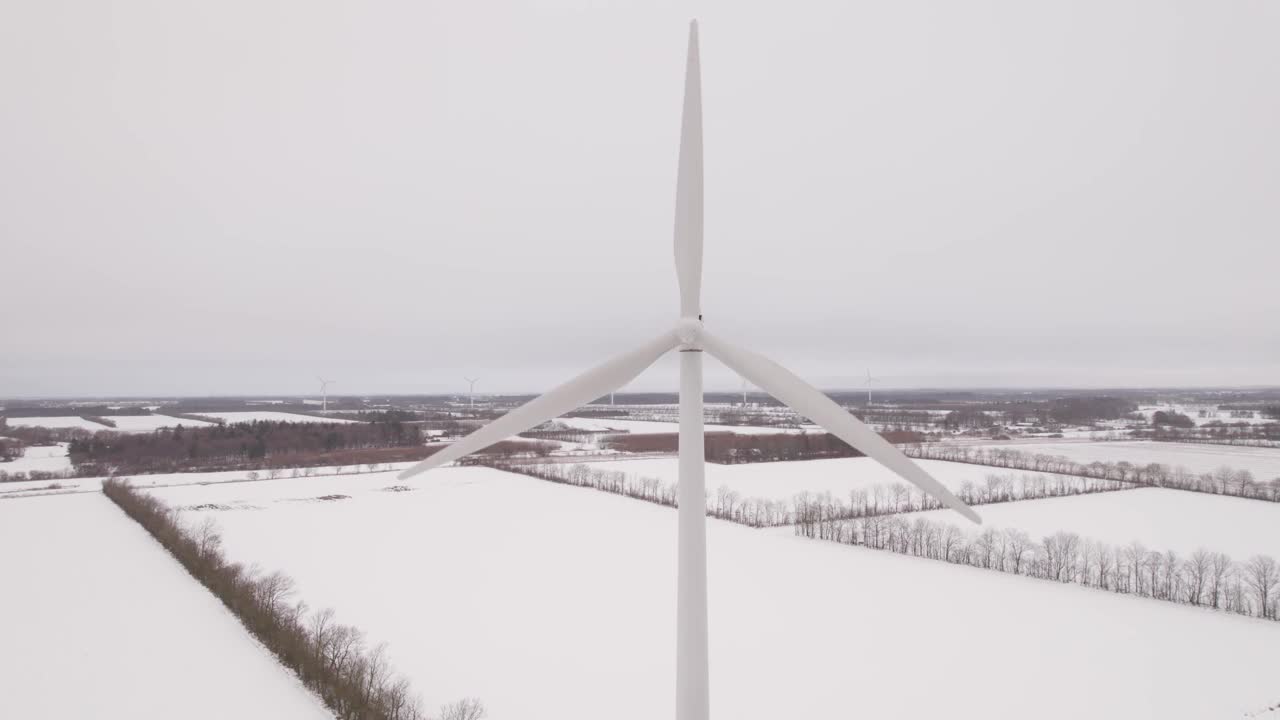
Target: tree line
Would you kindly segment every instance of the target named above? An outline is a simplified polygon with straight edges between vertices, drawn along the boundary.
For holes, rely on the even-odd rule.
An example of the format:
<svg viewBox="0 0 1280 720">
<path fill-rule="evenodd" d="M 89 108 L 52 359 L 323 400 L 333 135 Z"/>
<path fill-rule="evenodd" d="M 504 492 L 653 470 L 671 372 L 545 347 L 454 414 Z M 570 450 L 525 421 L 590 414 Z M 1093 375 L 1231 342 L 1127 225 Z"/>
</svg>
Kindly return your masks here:
<svg viewBox="0 0 1280 720">
<path fill-rule="evenodd" d="M 530 439 L 574 443 L 591 443 L 602 437 L 614 434 L 614 431 L 599 431 L 560 427 L 561 428 L 541 429 L 530 430 L 520 433 L 519 437 Z"/>
<path fill-rule="evenodd" d="M 91 437 L 94 433 L 80 428 L 51 428 L 35 426 L 8 426 L 0 417 L 0 430 L 6 437 L 17 440 L 26 445 L 47 446 L 62 442 Z"/>
<path fill-rule="evenodd" d="M 704 432 L 704 451 L 706 461 L 719 464 L 735 464 L 765 462 L 780 462 L 828 458 L 861 457 L 862 453 L 834 435 L 814 432 L 751 434 L 728 432 Z M 600 441 L 601 447 L 608 450 L 633 453 L 678 452 L 678 433 L 656 433 L 652 434 L 622 434 L 610 435 Z M 888 441 L 893 443 L 920 442 L 921 434 L 909 431 L 888 431 L 879 433 Z"/>
<path fill-rule="evenodd" d="M 798 535 L 988 569 L 1214 609 L 1273 620 L 1280 619 L 1280 563 L 1270 556 L 1256 555 L 1242 563 L 1224 554 L 1201 549 L 1184 558 L 1172 551 L 1156 552 L 1137 542 L 1122 547 L 1094 541 L 1069 532 L 1058 532 L 1035 542 L 1024 530 L 988 528 L 980 532 L 965 531 L 947 522 L 921 517 L 908 519 L 898 514 L 853 520 L 804 519 L 794 527 Z"/>
<path fill-rule="evenodd" d="M 707 500 L 707 515 L 756 528 L 830 521 L 940 509 L 944 506 L 918 489 L 900 483 L 852 489 L 847 500 L 826 492 L 818 494 L 800 490 L 789 500 L 740 496 L 739 492 L 722 485 Z M 585 464 L 531 464 L 486 458 L 475 463 L 556 483 L 589 488 L 671 507 L 677 507 L 675 484 L 656 477 L 637 475 L 618 470 L 604 470 Z M 968 505 L 979 505 L 1124 490 L 1131 487 L 1117 482 L 1087 478 L 1026 474 L 989 474 L 981 485 L 966 481 L 955 493 Z"/>
<path fill-rule="evenodd" d="M 847 499 L 837 497 L 829 492 L 817 493 L 803 492 L 794 497 L 793 517 L 788 523 L 809 523 L 891 515 L 943 509 L 942 503 L 915 487 L 901 482 L 851 490 Z M 1020 501 L 1074 496 L 1126 490 L 1133 486 L 1110 480 L 1054 474 L 1001 474 L 989 473 L 981 484 L 966 480 L 952 492 L 967 505 L 974 506 Z"/>
<path fill-rule="evenodd" d="M 255 421 L 215 426 L 162 428 L 151 433 L 131 434 L 104 432 L 73 438 L 68 447 L 71 460 L 82 474 L 105 475 L 220 469 L 233 469 L 270 460 L 275 466 L 295 466 L 334 464 L 332 455 L 340 451 L 363 451 L 396 448 L 421 448 L 424 438 L 419 427 L 398 421 L 382 423 L 318 423 L 267 421 Z M 420 451 L 406 454 L 425 457 Z"/>
<path fill-rule="evenodd" d="M 1223 426 L 1204 425 L 1193 429 L 1159 428 L 1146 431 L 1135 431 L 1134 436 L 1156 441 L 1265 447 L 1280 447 L 1280 423 L 1261 424 L 1253 425 L 1243 423 L 1239 425 Z"/>
<path fill-rule="evenodd" d="M 965 463 L 1110 480 L 1137 485 L 1167 488 L 1280 502 L 1280 477 L 1259 481 L 1250 470 L 1221 466 L 1212 472 L 1194 473 L 1183 466 L 1171 466 L 1160 463 L 1136 464 L 1125 461 L 1080 463 L 1066 457 L 1039 453 L 1034 454 L 1008 448 L 962 446 L 939 444 L 908 445 L 900 449 L 913 458 Z"/>
<path fill-rule="evenodd" d="M 8 462 L 22 457 L 23 453 L 24 444 L 15 438 L 0 437 L 0 462 Z"/>
<path fill-rule="evenodd" d="M 279 571 L 264 575 L 253 568 L 229 561 L 222 550 L 222 540 L 211 517 L 191 533 L 184 528 L 176 512 L 150 494 L 134 489 L 127 480 L 111 479 L 103 484 L 103 493 L 146 530 L 197 580 L 216 596 L 253 634 L 342 720 L 428 720 L 407 679 L 394 672 L 386 658 L 386 645 L 369 646 L 359 629 L 338 623 L 331 608 L 313 612 L 303 601 L 294 601 L 294 580 Z M 485 714 L 482 705 L 472 698 L 442 707 L 440 720 L 479 720 Z"/>
</svg>

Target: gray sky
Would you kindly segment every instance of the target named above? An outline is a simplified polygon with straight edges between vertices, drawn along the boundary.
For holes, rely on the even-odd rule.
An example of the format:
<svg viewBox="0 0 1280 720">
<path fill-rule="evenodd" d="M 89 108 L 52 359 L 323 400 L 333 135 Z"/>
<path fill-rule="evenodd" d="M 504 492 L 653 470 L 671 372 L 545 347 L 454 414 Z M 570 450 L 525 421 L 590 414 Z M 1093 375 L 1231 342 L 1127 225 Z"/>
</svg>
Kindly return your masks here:
<svg viewBox="0 0 1280 720">
<path fill-rule="evenodd" d="M 1272 1 L 1198 1 L 769 3 L 413 2 L 16 0 L 0 7 L 0 395 L 313 392 L 317 373 L 337 378 L 336 392 L 430 392 L 462 389 L 468 373 L 487 391 L 537 390 L 665 328 L 678 314 L 670 237 L 687 19 L 701 20 L 706 146 L 705 314 L 709 325 L 826 386 L 854 386 L 869 367 L 890 386 L 1262 384 L 1280 383 L 1280 132 L 1280 6 Z M 631 389 L 675 389 L 675 363 L 660 363 Z M 729 371 L 709 363 L 709 387 L 737 387 Z"/>
</svg>

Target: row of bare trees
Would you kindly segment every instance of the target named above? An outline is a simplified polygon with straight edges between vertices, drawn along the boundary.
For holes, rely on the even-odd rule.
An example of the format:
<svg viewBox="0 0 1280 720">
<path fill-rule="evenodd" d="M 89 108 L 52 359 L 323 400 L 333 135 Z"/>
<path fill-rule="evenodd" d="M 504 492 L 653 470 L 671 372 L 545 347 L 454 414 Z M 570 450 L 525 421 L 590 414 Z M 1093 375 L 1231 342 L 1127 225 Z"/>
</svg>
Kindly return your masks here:
<svg viewBox="0 0 1280 720">
<path fill-rule="evenodd" d="M 141 525 L 234 614 L 253 635 L 272 651 L 283 665 L 293 671 L 341 720 L 423 720 L 427 718 L 407 679 L 394 673 L 387 660 L 385 644 L 370 648 L 359 629 L 338 623 L 331 608 L 312 612 L 303 601 L 294 601 L 294 582 L 282 572 L 265 574 L 226 559 L 222 549 L 222 540 L 211 518 L 190 533 L 184 528 L 176 512 L 155 497 L 132 487 L 126 479 L 111 479 L 104 483 L 102 492 Z M 480 720 L 485 711 L 478 701 L 469 699 L 442 708 L 440 720 Z"/>
<path fill-rule="evenodd" d="M 1252 426 L 1265 429 L 1228 435 L 1195 431 L 1181 432 L 1172 432 L 1161 430 L 1150 433 L 1142 433 L 1138 436 L 1155 441 L 1198 444 L 1275 448 L 1280 448 L 1280 423 L 1260 426 Z"/>
<path fill-rule="evenodd" d="M 1009 448 L 936 444 L 904 445 L 903 452 L 915 458 L 986 465 L 1005 468 L 1063 474 L 1109 480 L 1138 485 L 1170 488 L 1204 493 L 1219 494 L 1276 502 L 1280 502 L 1280 477 L 1260 481 L 1249 469 L 1234 469 L 1223 465 L 1211 472 L 1195 473 L 1182 466 L 1171 466 L 1160 463 L 1136 464 L 1125 461 L 1080 463 L 1063 456 L 1025 452 Z"/>
<path fill-rule="evenodd" d="M 794 516 L 788 523 L 812 523 L 943 509 L 943 505 L 931 496 L 914 487 L 900 483 L 853 489 L 846 500 L 835 496 L 831 492 L 816 493 L 802 492 L 794 498 Z M 1133 489 L 1130 485 L 1114 481 L 1062 475 L 1024 473 L 1020 475 L 988 473 L 983 484 L 965 481 L 953 491 L 959 499 L 971 506 L 1119 491 Z"/>
<path fill-rule="evenodd" d="M 602 470 L 580 462 L 572 465 L 558 464 L 526 464 L 493 458 L 486 458 L 477 463 L 500 470 L 528 476 L 555 483 L 594 489 L 670 507 L 676 507 L 676 490 L 674 485 L 653 477 L 637 477 L 625 472 Z"/>
<path fill-rule="evenodd" d="M 988 528 L 980 532 L 965 531 L 949 523 L 920 516 L 885 515 L 853 520 L 806 519 L 795 526 L 796 535 L 862 546 L 960 564 L 1204 607 L 1273 620 L 1280 619 L 1280 563 L 1270 556 L 1257 555 L 1241 563 L 1224 554 L 1201 549 L 1184 558 L 1171 550 L 1161 553 L 1136 542 L 1122 547 L 1087 539 L 1070 532 L 1058 532 L 1035 541 L 1024 530 Z"/>
<path fill-rule="evenodd" d="M 722 485 L 708 498 L 707 511 L 710 516 L 752 527 L 772 527 L 798 523 L 810 523 L 940 509 L 944 506 L 916 488 L 897 483 L 853 489 L 846 500 L 828 492 L 816 493 L 801 491 L 788 500 L 742 496 L 739 492 Z M 590 488 L 672 507 L 676 506 L 676 485 L 661 478 L 633 474 L 618 470 L 604 470 L 585 464 L 525 464 L 485 459 L 480 462 L 488 466 L 557 483 Z M 1022 500 L 1061 497 L 1131 489 L 1130 485 L 1106 480 L 1025 473 L 1021 475 L 988 474 L 983 484 L 965 482 L 955 493 L 970 506 Z M 788 481 L 779 477 L 780 485 Z"/>
</svg>

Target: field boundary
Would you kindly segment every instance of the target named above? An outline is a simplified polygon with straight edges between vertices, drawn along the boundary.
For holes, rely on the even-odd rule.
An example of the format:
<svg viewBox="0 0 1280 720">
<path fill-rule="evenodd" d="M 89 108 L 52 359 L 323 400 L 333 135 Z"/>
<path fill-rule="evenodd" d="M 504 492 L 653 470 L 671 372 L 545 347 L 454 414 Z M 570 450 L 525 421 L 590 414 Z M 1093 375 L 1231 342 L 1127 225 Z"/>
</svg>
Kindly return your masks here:
<svg viewBox="0 0 1280 720">
<path fill-rule="evenodd" d="M 786 501 L 750 499 L 739 505 L 709 505 L 707 516 L 754 528 L 792 525 L 795 535 L 975 567 L 1216 610 L 1273 621 L 1280 620 L 1280 562 L 1260 553 L 1242 564 L 1221 553 L 1200 550 L 1184 559 L 1171 552 L 1149 551 L 1138 543 L 1123 548 L 1087 539 L 1063 530 L 1035 542 L 1025 531 L 987 529 L 975 536 L 952 525 L 919 517 L 910 522 L 903 516 L 920 510 L 846 506 L 826 493 L 809 502 L 803 493 L 793 499 L 791 511 L 786 510 Z M 604 471 L 582 464 L 561 472 L 563 466 L 529 465 L 489 462 L 485 466 L 555 483 L 583 487 L 676 508 L 676 488 L 655 478 L 633 478 L 623 471 Z M 1017 497 L 1011 495 L 1012 476 L 990 484 L 987 497 L 972 497 L 971 506 L 1140 489 L 1114 481 L 1085 478 L 1108 485 L 1073 487 L 1054 485 L 1024 476 L 1038 492 L 1028 496 L 1026 483 Z M 926 509 L 943 509 L 942 504 L 924 495 L 918 504 Z M 791 522 L 775 522 L 785 516 Z"/>
<path fill-rule="evenodd" d="M 139 491 L 125 480 L 113 479 L 103 482 L 103 493 L 146 531 L 199 582 L 224 604 L 249 632 L 265 646 L 342 720 L 429 720 L 407 680 L 390 668 L 383 645 L 369 649 L 360 630 L 337 623 L 331 609 L 309 612 L 304 602 L 290 602 L 295 588 L 292 579 L 278 571 L 265 576 L 226 559 L 215 523 L 210 519 L 194 532 L 185 530 L 176 512 L 152 495 Z M 441 720 L 481 720 L 484 708 L 472 698 L 442 708 Z"/>
<path fill-rule="evenodd" d="M 1225 465 L 1211 473 L 1192 473 L 1184 466 L 1171 466 L 1161 463 L 1135 464 L 1124 461 L 1081 463 L 1060 455 L 1045 453 L 1030 453 L 1009 448 L 985 448 L 981 446 L 966 446 L 924 444 L 904 446 L 900 448 L 908 457 L 1026 471 L 1071 475 L 1131 484 L 1138 487 L 1156 487 L 1208 494 L 1233 496 L 1246 499 L 1280 503 L 1280 477 L 1259 482 L 1248 470 L 1236 470 Z"/>
<path fill-rule="evenodd" d="M 1280 561 L 1260 553 L 1241 563 L 1222 553 L 1201 549 L 1184 559 L 1173 552 L 1149 550 L 1140 544 L 1117 546 L 1084 538 L 1073 532 L 1059 531 L 1036 542 L 1024 530 L 987 528 L 980 534 L 920 516 L 910 522 L 898 514 L 847 520 L 819 520 L 795 525 L 796 536 L 863 547 L 990 570 L 1221 611 L 1272 621 L 1280 621 Z"/>
</svg>

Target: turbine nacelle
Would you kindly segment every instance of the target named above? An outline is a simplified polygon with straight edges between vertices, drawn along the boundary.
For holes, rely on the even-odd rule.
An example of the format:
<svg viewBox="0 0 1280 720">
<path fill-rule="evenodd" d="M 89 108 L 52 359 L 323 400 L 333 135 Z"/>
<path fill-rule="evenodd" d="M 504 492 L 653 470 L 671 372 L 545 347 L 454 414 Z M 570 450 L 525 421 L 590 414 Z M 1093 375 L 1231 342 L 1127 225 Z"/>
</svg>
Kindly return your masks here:
<svg viewBox="0 0 1280 720">
<path fill-rule="evenodd" d="M 679 349 L 683 351 L 702 351 L 701 343 L 704 331 L 704 324 L 699 318 L 683 317 L 676 325 L 674 332 L 679 341 Z"/>
</svg>

